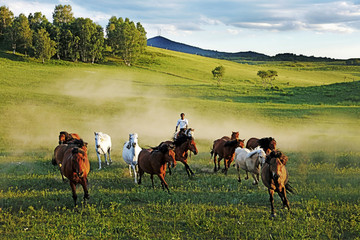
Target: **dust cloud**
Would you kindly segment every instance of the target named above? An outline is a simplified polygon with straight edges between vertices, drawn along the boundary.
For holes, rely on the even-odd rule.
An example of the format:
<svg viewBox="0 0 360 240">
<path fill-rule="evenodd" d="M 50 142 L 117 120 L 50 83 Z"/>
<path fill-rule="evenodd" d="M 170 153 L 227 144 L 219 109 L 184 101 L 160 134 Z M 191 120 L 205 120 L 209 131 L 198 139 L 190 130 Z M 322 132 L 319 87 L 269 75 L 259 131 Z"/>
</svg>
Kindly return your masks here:
<svg viewBox="0 0 360 240">
<path fill-rule="evenodd" d="M 17 108 L 5 110 L 9 120 L 6 138 L 10 139 L 12 144 L 36 148 L 43 147 L 53 149 L 57 144 L 59 132 L 63 130 L 80 134 L 89 144 L 89 149 L 94 149 L 94 131 L 100 131 L 111 135 L 114 150 L 121 153 L 123 144 L 128 138 L 129 133 L 138 133 L 140 146 L 144 147 L 157 145 L 162 141 L 171 139 L 175 130 L 175 126 L 181 112 L 185 112 L 190 127 L 195 129 L 195 138 L 201 142 L 200 151 L 208 151 L 213 141 L 225 135 L 230 136 L 232 131 L 239 131 L 241 139 L 247 140 L 252 137 L 274 137 L 277 141 L 277 146 L 284 151 L 293 151 L 356 150 L 360 143 L 360 132 L 357 124 L 344 125 L 340 122 L 331 124 L 305 122 L 301 124 L 289 123 L 274 123 L 256 113 L 249 113 L 249 115 L 227 116 L 215 115 L 211 109 L 202 109 L 201 113 L 193 106 L 187 102 L 183 104 L 181 99 L 171 97 L 171 92 L 153 84 L 148 86 L 140 82 L 134 81 L 135 77 L 131 73 L 119 75 L 99 72 L 84 72 L 75 76 L 68 76 L 57 83 L 52 94 L 65 96 L 77 99 L 86 99 L 89 106 L 96 106 L 100 108 L 108 103 L 114 105 L 114 112 L 105 110 L 100 113 L 92 112 L 82 116 L 63 116 L 63 112 L 46 104 L 42 105 L 26 102 Z M 73 106 L 65 106 L 66 109 Z"/>
</svg>

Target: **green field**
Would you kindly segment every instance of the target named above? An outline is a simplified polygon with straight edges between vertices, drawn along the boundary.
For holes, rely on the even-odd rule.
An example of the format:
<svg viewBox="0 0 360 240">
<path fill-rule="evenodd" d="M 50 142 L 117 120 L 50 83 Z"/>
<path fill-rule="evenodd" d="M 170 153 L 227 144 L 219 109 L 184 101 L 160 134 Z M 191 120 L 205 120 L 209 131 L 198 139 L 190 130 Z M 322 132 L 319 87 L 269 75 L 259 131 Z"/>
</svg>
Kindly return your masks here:
<svg viewBox="0 0 360 240">
<path fill-rule="evenodd" d="M 179 53 L 149 47 L 147 52 L 134 67 L 125 67 L 113 58 L 100 65 L 52 61 L 45 63 L 0 51 L 0 239 L 253 239 L 360 239 L 360 67 L 346 66 L 343 62 L 325 63 L 247 62 L 239 63 Z M 298 193 L 289 197 L 291 212 L 281 209 L 280 197 L 274 197 L 278 217 L 270 219 L 270 205 L 267 191 L 263 185 L 253 186 L 250 180 L 238 183 L 236 169 L 231 167 L 227 176 L 214 172 L 209 153 L 213 140 L 229 134 L 238 130 L 242 139 L 272 136 L 277 140 L 278 147 L 289 156 L 288 168 L 292 185 Z M 145 175 L 143 184 L 138 187 L 121 157 L 122 147 L 129 133 L 138 132 L 141 147 L 153 146 L 171 138 L 180 112 L 185 112 L 191 127 L 195 129 L 195 139 L 200 153 L 188 161 L 196 175 L 190 180 L 180 162 L 172 175 L 165 175 L 172 194 L 162 191 L 159 179 L 155 179 L 156 189 L 152 189 L 149 175 Z M 63 130 L 79 133 L 89 144 L 89 158 L 91 165 L 89 180 L 90 200 L 87 205 L 74 208 L 69 183 L 63 183 L 59 172 L 51 163 L 51 158 L 58 141 L 58 133 Z M 94 130 L 110 134 L 113 144 L 113 164 L 99 171 L 94 146 Z M 263 86 L 256 72 L 269 69 L 276 70 L 278 75 L 273 88 Z M 225 75 L 219 87 L 210 70 L 220 65 L 225 66 Z M 83 196 L 82 187 L 77 188 L 79 199 Z"/>
</svg>

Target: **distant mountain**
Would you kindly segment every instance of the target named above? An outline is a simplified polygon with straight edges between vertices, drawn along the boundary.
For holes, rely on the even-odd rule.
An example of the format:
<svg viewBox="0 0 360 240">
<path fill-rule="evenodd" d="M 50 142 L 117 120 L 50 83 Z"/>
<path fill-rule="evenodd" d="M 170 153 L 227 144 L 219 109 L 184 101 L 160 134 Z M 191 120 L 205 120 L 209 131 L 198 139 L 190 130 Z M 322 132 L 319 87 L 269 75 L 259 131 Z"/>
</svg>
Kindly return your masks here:
<svg viewBox="0 0 360 240">
<path fill-rule="evenodd" d="M 328 61 L 332 61 L 337 60 L 331 58 L 310 56 L 298 55 L 290 53 L 284 53 L 278 54 L 272 57 L 267 55 L 251 51 L 243 52 L 230 53 L 226 52 L 222 52 L 211 50 L 207 50 L 181 43 L 170 40 L 161 36 L 157 36 L 147 40 L 147 45 L 160 48 L 186 53 L 199 55 L 207 57 L 237 61 L 240 60 L 265 61 L 301 61 L 305 62 Z"/>
<path fill-rule="evenodd" d="M 160 36 L 156 36 L 147 40 L 147 45 L 150 46 L 176 51 L 186 53 L 199 55 L 208 57 L 224 59 L 230 59 L 234 58 L 238 59 L 241 58 L 247 60 L 268 60 L 271 58 L 264 54 L 253 52 L 253 51 L 232 53 L 222 52 L 211 50 L 207 50 L 177 42 L 168 39 Z"/>
</svg>

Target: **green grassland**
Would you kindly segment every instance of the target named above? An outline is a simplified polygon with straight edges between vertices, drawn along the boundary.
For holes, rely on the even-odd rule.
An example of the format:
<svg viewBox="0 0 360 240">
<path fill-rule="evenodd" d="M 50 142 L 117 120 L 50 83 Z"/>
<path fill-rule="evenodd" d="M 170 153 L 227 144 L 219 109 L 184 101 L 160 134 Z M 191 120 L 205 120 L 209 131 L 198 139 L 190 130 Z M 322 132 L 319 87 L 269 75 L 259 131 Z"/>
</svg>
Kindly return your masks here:
<svg viewBox="0 0 360 240">
<path fill-rule="evenodd" d="M 359 239 L 360 225 L 360 90 L 360 67 L 345 66 L 342 62 L 326 63 L 251 62 L 240 63 L 185 54 L 148 47 L 147 53 L 132 67 L 124 67 L 114 57 L 99 65 L 53 61 L 45 63 L 0 51 L 0 239 L 299 239 Z M 226 177 L 220 172 L 214 174 L 209 152 L 214 139 L 231 133 L 239 130 L 241 138 L 272 136 L 276 138 L 279 148 L 289 156 L 288 168 L 291 183 L 298 193 L 289 196 L 291 211 L 281 210 L 280 198 L 275 197 L 275 205 L 278 215 L 275 219 L 270 219 L 270 206 L 267 191 L 263 185 L 253 186 L 250 180 L 238 183 L 236 170 L 232 167 Z M 141 147 L 153 146 L 171 138 L 180 112 L 185 112 L 195 133 L 199 154 L 190 158 L 189 163 L 196 175 L 189 180 L 181 162 L 178 164 L 173 175 L 165 175 L 172 194 L 162 191 L 159 180 L 155 179 L 156 188 L 152 190 L 150 178 L 146 175 L 141 187 L 135 183 L 121 157 L 122 147 L 131 132 L 138 132 Z M 52 153 L 57 144 L 58 133 L 63 130 L 79 133 L 89 144 L 89 158 L 91 165 L 89 180 L 90 202 L 74 209 L 69 184 L 62 182 L 58 169 L 51 165 Z M 112 137 L 114 163 L 99 171 L 94 146 L 93 131 L 103 131 Z M 279 74 L 272 87 L 264 86 L 256 74 L 260 70 L 276 70 Z M 225 66 L 225 75 L 220 85 L 212 78 L 211 70 L 219 65 Z M 79 199 L 83 196 L 82 187 L 77 187 Z"/>
</svg>

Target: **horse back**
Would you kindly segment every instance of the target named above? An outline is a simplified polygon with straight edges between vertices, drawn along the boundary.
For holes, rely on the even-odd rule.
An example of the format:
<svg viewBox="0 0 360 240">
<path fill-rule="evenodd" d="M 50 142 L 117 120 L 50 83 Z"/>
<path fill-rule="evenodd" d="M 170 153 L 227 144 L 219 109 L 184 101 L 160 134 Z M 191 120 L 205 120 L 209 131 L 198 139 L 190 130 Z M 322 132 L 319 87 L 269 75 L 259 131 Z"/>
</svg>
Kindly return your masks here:
<svg viewBox="0 0 360 240">
<path fill-rule="evenodd" d="M 226 136 L 224 136 L 220 139 L 227 141 L 231 140 L 230 137 Z"/>
<path fill-rule="evenodd" d="M 258 145 L 259 147 L 259 141 L 258 143 L 259 139 L 257 138 L 251 138 L 247 141 L 246 148 L 251 149 L 255 149 Z"/>
<path fill-rule="evenodd" d="M 69 135 L 73 138 L 71 139 L 76 139 L 80 140 L 81 138 L 78 134 L 74 133 L 70 133 Z"/>
<path fill-rule="evenodd" d="M 138 166 L 144 171 L 150 174 L 160 174 L 166 164 L 164 160 L 163 162 L 163 154 L 159 151 L 153 151 L 150 149 L 142 149 L 138 157 Z"/>
</svg>

